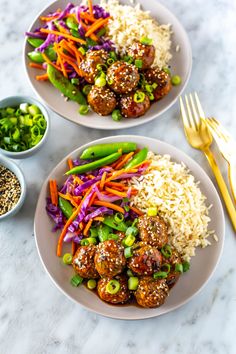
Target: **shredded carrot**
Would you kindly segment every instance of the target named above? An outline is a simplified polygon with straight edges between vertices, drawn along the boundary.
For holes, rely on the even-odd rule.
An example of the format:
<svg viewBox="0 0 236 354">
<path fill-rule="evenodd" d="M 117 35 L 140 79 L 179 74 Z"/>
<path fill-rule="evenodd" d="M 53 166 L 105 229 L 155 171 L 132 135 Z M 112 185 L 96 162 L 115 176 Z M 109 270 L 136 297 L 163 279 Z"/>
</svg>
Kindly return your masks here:
<svg viewBox="0 0 236 354">
<path fill-rule="evenodd" d="M 53 180 L 53 184 L 55 199 L 55 204 L 57 207 L 58 203 L 58 192 L 56 180 Z"/>
<path fill-rule="evenodd" d="M 85 42 L 84 40 L 73 36 L 65 33 L 62 33 L 59 31 L 50 30 L 42 28 L 41 27 L 40 32 L 50 34 L 52 34 L 64 37 L 74 41 L 75 42 L 81 43 L 82 44 L 86 44 L 86 40 Z"/>
<path fill-rule="evenodd" d="M 72 256 L 74 256 L 74 255 L 76 251 L 76 243 L 73 241 L 72 240 L 71 251 Z"/>
<path fill-rule="evenodd" d="M 29 65 L 30 67 L 35 68 L 42 70 L 44 70 L 43 66 L 41 64 L 30 62 Z"/>
<path fill-rule="evenodd" d="M 60 43 L 60 47 L 65 49 L 72 55 L 74 55 L 74 51 L 70 48 L 70 45 L 69 47 L 70 42 L 67 42 L 64 38 Z"/>
<path fill-rule="evenodd" d="M 61 68 L 59 67 L 55 64 L 47 57 L 45 53 L 42 53 L 42 55 L 45 61 L 46 62 L 51 65 L 55 67 L 57 70 L 61 71 Z"/>
<path fill-rule="evenodd" d="M 73 163 L 72 159 L 69 158 L 67 161 L 69 169 L 71 170 L 73 167 Z"/>
<path fill-rule="evenodd" d="M 93 220 L 94 219 L 90 219 L 87 224 L 85 228 L 84 227 L 83 235 L 87 236 L 89 230 L 92 224 Z"/>
<path fill-rule="evenodd" d="M 53 180 L 50 180 L 49 182 L 49 186 L 50 196 L 52 204 L 56 205 L 55 204 L 55 200 L 54 187 Z"/>
<path fill-rule="evenodd" d="M 48 74 L 47 73 L 42 75 L 37 75 L 36 78 L 37 81 L 44 81 L 48 80 Z"/>
<path fill-rule="evenodd" d="M 93 7 L 92 0 L 88 0 L 88 4 L 89 10 L 90 15 L 93 17 Z"/>
<path fill-rule="evenodd" d="M 124 185 L 123 183 L 117 182 L 105 182 L 105 185 L 111 187 L 115 189 L 122 190 L 128 190 L 129 187 Z"/>
<path fill-rule="evenodd" d="M 81 12 L 80 15 L 81 18 L 87 20 L 91 22 L 95 22 L 96 20 L 94 17 L 85 12 Z"/>
<path fill-rule="evenodd" d="M 84 227 L 84 223 L 82 222 L 80 222 L 79 226 L 82 231 Z"/>
<path fill-rule="evenodd" d="M 126 196 L 127 198 L 127 194 L 126 192 L 122 192 L 114 189 L 112 189 L 108 187 L 106 187 L 105 190 L 110 193 L 114 195 L 120 196 L 125 198 Z"/>
<path fill-rule="evenodd" d="M 126 163 L 134 154 L 134 152 L 131 152 L 125 155 L 123 155 L 123 159 L 116 165 L 115 169 L 118 170 L 122 168 Z"/>
<path fill-rule="evenodd" d="M 65 199 L 71 202 L 72 205 L 77 208 L 78 207 L 78 203 L 75 201 L 73 197 L 67 194 L 63 194 L 59 192 L 58 195 L 64 199 Z"/>
<path fill-rule="evenodd" d="M 92 220 L 98 221 L 102 221 L 100 222 L 104 221 L 104 217 L 96 217 Z"/>
<path fill-rule="evenodd" d="M 100 185 L 100 189 L 103 190 L 106 178 L 107 174 L 106 170 L 105 172 L 104 170 L 101 180 Z"/>
<path fill-rule="evenodd" d="M 121 175 L 125 173 L 125 174 L 128 173 L 135 173 L 139 170 L 135 168 L 130 168 L 132 169 L 123 169 L 113 173 L 112 174 L 108 179 L 107 177 L 106 183 L 111 181 L 112 180 L 117 178 Z"/>
<path fill-rule="evenodd" d="M 90 207 L 93 203 L 95 199 L 97 194 L 96 193 L 95 191 L 93 195 L 91 198 L 90 203 L 89 201 L 89 205 Z"/>
<path fill-rule="evenodd" d="M 86 176 L 88 177 L 86 178 L 93 179 L 96 177 L 90 174 Z"/>
<path fill-rule="evenodd" d="M 101 27 L 106 25 L 109 20 L 112 17 L 108 17 L 104 19 L 100 19 L 93 23 L 85 34 L 85 37 L 88 37 Z"/>
<path fill-rule="evenodd" d="M 124 214 L 125 212 L 125 210 L 121 207 L 115 204 L 111 203 L 98 200 L 95 200 L 93 204 L 94 205 L 104 206 L 108 208 L 113 209 Z"/>
<path fill-rule="evenodd" d="M 150 165 L 151 163 L 151 161 L 149 160 L 144 160 L 144 161 L 132 167 L 132 168 L 136 169 L 144 164 L 146 164 Z"/>
<path fill-rule="evenodd" d="M 135 207 L 131 206 L 130 207 L 131 211 L 132 210 L 138 215 L 142 216 L 144 213 L 142 211 Z"/>
<path fill-rule="evenodd" d="M 83 182 L 78 176 L 74 176 L 74 181 L 78 183 L 79 185 L 83 184 Z"/>
<path fill-rule="evenodd" d="M 40 19 L 42 21 L 46 22 L 54 20 L 58 18 L 59 16 L 59 14 L 55 16 L 47 16 L 49 17 L 45 16 L 41 16 Z"/>
</svg>

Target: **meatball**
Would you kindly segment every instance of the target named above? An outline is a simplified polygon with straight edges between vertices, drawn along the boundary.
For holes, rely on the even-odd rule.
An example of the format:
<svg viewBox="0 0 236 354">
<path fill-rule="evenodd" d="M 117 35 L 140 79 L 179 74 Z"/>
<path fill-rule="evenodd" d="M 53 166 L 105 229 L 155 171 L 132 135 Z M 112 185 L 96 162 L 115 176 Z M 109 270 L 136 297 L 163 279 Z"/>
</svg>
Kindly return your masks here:
<svg viewBox="0 0 236 354">
<path fill-rule="evenodd" d="M 114 240 L 106 240 L 108 241 L 101 242 L 97 247 L 97 248 L 95 256 L 95 266 L 100 276 L 105 277 L 112 277 L 122 272 L 125 266 L 126 262 L 126 260 L 124 256 L 124 247 L 120 244 Z"/>
<path fill-rule="evenodd" d="M 167 228 L 165 223 L 163 219 L 158 216 L 150 216 L 144 215 L 138 218 L 138 227 L 140 235 L 141 240 L 152 246 L 159 248 L 162 248 L 168 241 Z"/>
<path fill-rule="evenodd" d="M 114 304 L 123 303 L 128 301 L 130 297 L 130 292 L 128 289 L 127 280 L 126 276 L 122 275 L 118 275 L 113 278 L 110 277 L 106 278 L 102 278 L 98 281 L 97 288 L 98 294 L 100 298 L 104 301 Z M 120 284 L 120 288 L 118 292 L 114 294 L 110 294 L 106 289 L 107 284 L 112 280 L 117 280 Z"/>
<path fill-rule="evenodd" d="M 109 88 L 105 87 L 103 87 L 93 86 L 89 93 L 87 98 L 89 104 L 93 110 L 94 111 L 98 114 L 104 116 L 109 115 L 115 108 L 117 103 L 115 94 Z"/>
<path fill-rule="evenodd" d="M 146 45 L 142 44 L 139 42 L 134 42 L 128 50 L 127 53 L 130 56 L 135 60 L 142 60 L 142 69 L 146 69 L 150 68 L 154 61 L 155 57 L 155 47 L 152 45 Z"/>
<path fill-rule="evenodd" d="M 151 84 L 156 83 L 157 85 L 153 92 L 155 102 L 156 101 L 157 101 L 164 97 L 164 96 L 168 94 L 172 87 L 171 83 L 171 79 L 169 75 L 164 71 L 156 67 L 157 68 L 152 68 L 147 70 L 144 75 L 146 80 L 148 84 Z"/>
<path fill-rule="evenodd" d="M 80 275 L 81 277 L 86 278 L 97 278 L 100 276 L 95 268 L 94 258 L 96 250 L 96 246 L 91 244 L 90 245 L 84 246 L 80 246 L 76 252 L 73 258 L 72 265 L 76 273 Z"/>
<path fill-rule="evenodd" d="M 141 102 L 135 102 L 134 99 L 134 94 L 136 93 L 131 93 L 122 97 L 120 101 L 120 105 L 122 116 L 126 117 L 127 118 L 137 118 L 143 115 L 147 112 L 150 107 L 150 100 L 148 96 L 146 94 L 144 100 Z"/>
<path fill-rule="evenodd" d="M 181 264 L 182 262 L 182 261 L 181 257 L 177 251 L 177 250 L 172 247 L 171 246 L 172 252 L 172 253 L 171 257 L 167 258 L 163 257 L 163 267 L 164 269 L 164 264 L 170 264 L 171 268 L 169 273 L 166 279 L 167 285 L 171 288 L 175 285 L 178 280 L 180 276 L 180 273 L 175 271 L 175 265 L 177 264 Z"/>
<path fill-rule="evenodd" d="M 101 50 L 94 51 L 90 50 L 86 53 L 86 56 L 84 60 L 80 63 L 79 68 L 81 71 L 81 76 L 83 76 L 88 83 L 94 83 L 96 75 L 97 76 L 99 72 L 99 71 L 97 67 L 98 63 L 102 65 L 107 63 L 106 62 L 108 58 L 108 54 L 105 50 L 101 49 Z"/>
<path fill-rule="evenodd" d="M 149 245 L 146 245 L 141 247 L 134 250 L 133 255 L 128 261 L 128 267 L 135 273 L 139 275 L 150 275 L 159 270 L 162 262 L 162 256 L 160 252 L 155 248 Z"/>
<path fill-rule="evenodd" d="M 169 293 L 169 289 L 168 287 L 165 279 L 157 280 L 150 276 L 145 276 L 140 279 L 138 287 L 134 294 L 137 302 L 140 306 L 148 308 L 158 307 L 162 305 L 165 301 L 165 300 Z"/>
<path fill-rule="evenodd" d="M 117 61 L 108 68 L 107 73 L 107 81 L 110 86 L 116 93 L 120 94 L 124 94 L 130 92 L 134 89 L 135 89 L 138 84 L 140 77 L 138 71 L 138 70 L 134 65 L 130 64 L 126 63 L 128 62 Z"/>
</svg>

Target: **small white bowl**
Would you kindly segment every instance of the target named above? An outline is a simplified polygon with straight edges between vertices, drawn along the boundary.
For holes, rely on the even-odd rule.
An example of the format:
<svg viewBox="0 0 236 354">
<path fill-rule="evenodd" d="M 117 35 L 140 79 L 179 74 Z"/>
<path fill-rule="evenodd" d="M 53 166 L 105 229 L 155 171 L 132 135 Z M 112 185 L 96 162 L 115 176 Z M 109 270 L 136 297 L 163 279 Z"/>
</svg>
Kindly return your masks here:
<svg viewBox="0 0 236 354">
<path fill-rule="evenodd" d="M 2 215 L 0 215 L 0 221 L 3 221 L 1 220 L 6 219 L 14 215 L 19 211 L 23 204 L 25 200 L 26 194 L 26 184 L 25 179 L 23 173 L 19 167 L 12 161 L 9 159 L 2 156 L 0 156 L 0 165 L 2 165 L 9 169 L 10 171 L 14 173 L 18 180 L 19 180 L 21 188 L 21 195 L 16 205 L 10 210 L 6 213 Z"/>
<path fill-rule="evenodd" d="M 27 103 L 36 105 L 41 111 L 43 115 L 47 122 L 47 125 L 46 130 L 40 142 L 35 146 L 27 150 L 19 152 L 14 152 L 5 150 L 1 148 L 0 149 L 0 154 L 2 154 L 8 157 L 16 159 L 21 159 L 26 158 L 31 156 L 39 150 L 45 142 L 47 138 L 49 132 L 50 124 L 49 116 L 47 111 L 45 107 L 37 100 L 33 98 L 26 96 L 10 96 L 0 101 L 0 108 L 19 106 L 22 103 Z"/>
</svg>

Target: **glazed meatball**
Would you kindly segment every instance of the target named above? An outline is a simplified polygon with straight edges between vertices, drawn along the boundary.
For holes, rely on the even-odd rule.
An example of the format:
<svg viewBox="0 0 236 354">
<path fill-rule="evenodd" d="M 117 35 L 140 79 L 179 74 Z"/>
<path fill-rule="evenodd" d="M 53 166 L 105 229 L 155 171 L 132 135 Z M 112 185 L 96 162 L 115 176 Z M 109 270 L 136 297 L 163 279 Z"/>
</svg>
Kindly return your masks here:
<svg viewBox="0 0 236 354">
<path fill-rule="evenodd" d="M 96 246 L 91 244 L 87 246 L 80 246 L 76 252 L 73 258 L 72 265 L 76 273 L 80 275 L 81 277 L 86 278 L 97 278 L 100 276 L 99 275 L 96 269 L 95 270 L 94 258 L 96 250 Z"/>
<path fill-rule="evenodd" d="M 128 266 L 132 271 L 138 275 L 150 275 L 159 270 L 162 262 L 162 256 L 160 252 L 155 248 L 149 245 L 146 245 L 141 247 L 134 250 L 133 252 L 133 256 L 132 257 L 128 259 Z"/>
<path fill-rule="evenodd" d="M 109 88 L 105 87 L 103 87 L 93 86 L 89 93 L 87 98 L 89 104 L 93 110 L 94 111 L 98 114 L 104 116 L 109 115 L 115 108 L 117 103 L 115 94 Z"/>
<path fill-rule="evenodd" d="M 146 45 L 142 44 L 139 42 L 134 42 L 128 50 L 127 53 L 130 56 L 135 60 L 142 60 L 142 70 L 150 68 L 154 61 L 155 57 L 155 47 L 152 45 Z"/>
<path fill-rule="evenodd" d="M 175 248 L 171 247 L 172 251 L 172 253 L 171 257 L 167 258 L 163 257 L 163 268 L 164 268 L 164 264 L 170 264 L 171 268 L 167 278 L 166 279 L 167 285 L 171 288 L 175 285 L 178 280 L 180 276 L 180 273 L 175 271 L 175 265 L 177 264 L 181 264 L 182 262 L 181 256 L 180 255 Z M 162 269 L 164 270 L 166 269 Z"/>
<path fill-rule="evenodd" d="M 124 94 L 130 92 L 134 89 L 135 89 L 138 84 L 140 77 L 138 71 L 138 70 L 134 65 L 126 63 L 127 62 L 117 61 L 108 68 L 107 73 L 107 81 L 110 86 L 116 93 L 120 94 Z"/>
<path fill-rule="evenodd" d="M 80 63 L 79 68 L 81 71 L 81 76 L 83 76 L 88 83 L 92 83 L 93 84 L 95 80 L 95 77 L 98 75 L 99 71 L 97 67 L 98 64 L 106 64 L 106 62 L 108 58 L 108 54 L 105 50 L 101 49 L 101 50 L 94 51 L 90 50 L 86 53 L 85 59 Z"/>
<path fill-rule="evenodd" d="M 119 243 L 114 240 L 108 240 L 98 244 L 95 256 L 95 266 L 97 270 L 101 277 L 112 277 L 122 272 L 125 266 L 126 262 L 126 260 L 124 256 L 124 247 Z"/>
<path fill-rule="evenodd" d="M 97 288 L 98 294 L 100 298 L 104 301 L 114 304 L 123 303 L 128 301 L 130 297 L 130 292 L 128 289 L 126 276 L 122 275 L 118 275 L 113 278 L 110 277 L 106 278 L 102 278 L 98 281 Z M 118 281 L 120 284 L 120 288 L 118 292 L 114 294 L 110 294 L 106 289 L 107 284 L 113 279 Z"/>
<path fill-rule="evenodd" d="M 134 94 L 136 93 L 131 93 L 122 97 L 120 101 L 121 114 L 126 118 L 137 118 L 143 115 L 147 112 L 150 107 L 150 100 L 148 96 L 146 94 L 143 101 L 138 103 L 134 101 Z"/>
<path fill-rule="evenodd" d="M 162 305 L 165 301 L 165 300 L 169 293 L 169 289 L 168 287 L 165 279 L 157 280 L 150 276 L 145 276 L 140 279 L 138 287 L 134 294 L 137 302 L 140 306 L 148 308 L 158 307 Z"/>
<path fill-rule="evenodd" d="M 138 218 L 138 225 L 139 233 L 141 240 L 152 246 L 159 248 L 162 248 L 168 241 L 167 228 L 165 223 L 163 219 L 158 216 L 150 216 L 144 215 Z"/>
<path fill-rule="evenodd" d="M 147 70 L 145 73 L 145 78 L 148 84 L 152 84 L 155 83 L 158 85 L 155 90 L 154 88 L 153 94 L 154 96 L 154 100 L 157 101 L 164 97 L 164 96 L 168 94 L 172 87 L 171 83 L 171 79 L 169 75 L 164 71 L 156 67 L 157 68 L 152 68 Z"/>
</svg>

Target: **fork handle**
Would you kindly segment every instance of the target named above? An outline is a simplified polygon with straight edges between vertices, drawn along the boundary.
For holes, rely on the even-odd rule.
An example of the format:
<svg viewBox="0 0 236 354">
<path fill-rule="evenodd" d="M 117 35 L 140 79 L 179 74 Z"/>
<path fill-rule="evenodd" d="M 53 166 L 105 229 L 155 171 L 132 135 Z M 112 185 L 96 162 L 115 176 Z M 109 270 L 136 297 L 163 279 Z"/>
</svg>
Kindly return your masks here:
<svg viewBox="0 0 236 354">
<path fill-rule="evenodd" d="M 220 190 L 230 217 L 233 226 L 235 231 L 236 231 L 236 210 L 233 203 L 231 198 L 226 184 L 218 166 L 213 154 L 210 150 L 209 148 L 208 148 L 203 151 L 209 163 L 217 181 Z"/>
<path fill-rule="evenodd" d="M 236 177 L 234 161 L 231 161 L 229 162 L 228 173 L 230 184 L 230 186 L 234 201 L 236 204 Z"/>
</svg>

